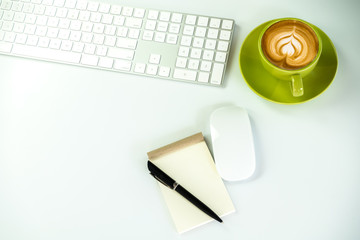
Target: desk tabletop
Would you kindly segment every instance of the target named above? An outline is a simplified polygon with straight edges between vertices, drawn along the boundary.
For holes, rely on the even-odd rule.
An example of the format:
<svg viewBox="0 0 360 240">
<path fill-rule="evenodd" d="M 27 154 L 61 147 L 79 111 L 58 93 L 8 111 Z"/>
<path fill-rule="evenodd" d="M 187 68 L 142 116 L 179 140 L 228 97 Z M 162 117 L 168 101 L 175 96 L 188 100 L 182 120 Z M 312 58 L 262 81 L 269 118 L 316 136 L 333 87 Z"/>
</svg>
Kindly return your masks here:
<svg viewBox="0 0 360 240">
<path fill-rule="evenodd" d="M 0 55 L 0 239 L 52 239 L 144 239 L 154 236 L 158 239 L 268 239 L 316 240 L 359 239 L 360 211 L 360 119 L 359 42 L 360 2 L 356 0 L 334 1 L 311 1 L 267 0 L 244 1 L 235 0 L 207 1 L 123 0 L 120 5 L 168 10 L 231 18 L 237 22 L 224 88 L 217 88 L 83 68 Z M 254 138 L 257 166 L 255 176 L 245 182 L 224 182 L 238 212 L 224 217 L 224 224 L 213 222 L 178 236 L 156 182 L 148 173 L 146 166 L 146 152 L 201 131 L 211 148 L 209 122 L 210 114 L 218 107 L 236 105 L 246 108 L 250 116 Z M 337 50 L 339 63 L 337 74 L 332 84 L 322 95 L 308 102 L 296 105 L 280 105 L 261 98 L 248 87 L 240 71 L 238 59 L 240 48 L 246 37 L 255 27 L 269 20 L 288 16 L 301 18 L 318 26 L 331 38 Z"/>
</svg>

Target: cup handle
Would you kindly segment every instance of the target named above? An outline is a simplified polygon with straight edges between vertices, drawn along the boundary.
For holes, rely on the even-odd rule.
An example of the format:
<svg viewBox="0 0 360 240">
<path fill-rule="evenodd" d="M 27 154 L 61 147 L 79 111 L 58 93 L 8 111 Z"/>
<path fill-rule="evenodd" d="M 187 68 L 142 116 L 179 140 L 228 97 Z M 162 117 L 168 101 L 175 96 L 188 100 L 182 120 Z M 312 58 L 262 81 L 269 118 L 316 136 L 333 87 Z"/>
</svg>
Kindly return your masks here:
<svg viewBox="0 0 360 240">
<path fill-rule="evenodd" d="M 301 78 L 300 74 L 296 74 L 291 76 L 291 85 L 292 93 L 294 97 L 299 97 L 303 95 L 304 94 L 303 85 L 302 76 Z"/>
</svg>

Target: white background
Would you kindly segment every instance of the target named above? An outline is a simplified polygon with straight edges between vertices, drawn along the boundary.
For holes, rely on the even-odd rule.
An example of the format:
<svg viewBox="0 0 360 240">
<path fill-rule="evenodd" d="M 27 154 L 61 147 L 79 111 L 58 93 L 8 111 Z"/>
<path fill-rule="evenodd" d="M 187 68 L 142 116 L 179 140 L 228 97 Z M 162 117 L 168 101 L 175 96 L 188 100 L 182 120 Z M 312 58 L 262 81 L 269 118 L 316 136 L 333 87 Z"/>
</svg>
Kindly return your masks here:
<svg viewBox="0 0 360 240">
<path fill-rule="evenodd" d="M 359 42 L 360 2 L 356 0 L 333 1 L 291 0 L 266 1 L 224 0 L 219 1 L 197 0 L 167 1 L 123 0 L 121 5 L 169 10 L 230 18 L 236 20 L 236 29 L 224 89 L 149 78 L 4 56 L 0 56 L 0 240 L 115 239 L 234 239 L 351 240 L 360 239 L 360 119 Z M 181 235 L 177 234 L 156 182 L 148 173 L 146 165 L 148 151 L 201 131 L 210 146 L 209 116 L 214 109 L 230 105 L 237 105 L 248 109 L 252 124 L 257 158 L 257 170 L 255 176 L 246 182 L 225 183 L 238 212 L 223 218 L 224 224 L 213 222 Z M 264 100 L 249 89 L 240 73 L 238 59 L 240 48 L 246 36 L 257 26 L 271 19 L 288 16 L 301 18 L 321 28 L 333 41 L 339 57 L 339 67 L 335 80 L 326 92 L 316 99 L 297 105 L 281 105 Z"/>
</svg>

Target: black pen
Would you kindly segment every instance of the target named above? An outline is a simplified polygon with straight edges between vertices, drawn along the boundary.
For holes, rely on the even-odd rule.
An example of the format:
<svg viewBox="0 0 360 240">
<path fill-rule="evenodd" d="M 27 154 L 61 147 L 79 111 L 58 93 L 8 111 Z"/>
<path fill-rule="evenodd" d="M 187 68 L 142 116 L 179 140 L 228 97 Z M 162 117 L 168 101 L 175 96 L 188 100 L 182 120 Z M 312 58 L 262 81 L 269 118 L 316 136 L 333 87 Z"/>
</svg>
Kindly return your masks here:
<svg viewBox="0 0 360 240">
<path fill-rule="evenodd" d="M 153 162 L 148 161 L 148 168 L 150 172 L 151 175 L 160 182 L 171 189 L 176 191 L 177 192 L 197 207 L 206 214 L 216 220 L 220 222 L 222 222 L 221 218 L 216 214 L 208 207 L 197 198 L 189 192 L 179 184 L 160 169 L 152 163 Z"/>
</svg>

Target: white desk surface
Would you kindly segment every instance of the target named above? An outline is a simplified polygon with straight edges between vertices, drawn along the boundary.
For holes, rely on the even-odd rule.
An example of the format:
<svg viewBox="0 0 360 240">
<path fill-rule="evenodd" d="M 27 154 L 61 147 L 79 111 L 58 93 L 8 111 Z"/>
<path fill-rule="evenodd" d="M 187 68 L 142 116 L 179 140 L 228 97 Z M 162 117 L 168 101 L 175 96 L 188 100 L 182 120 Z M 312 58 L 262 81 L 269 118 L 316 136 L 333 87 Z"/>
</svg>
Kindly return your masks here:
<svg viewBox="0 0 360 240">
<path fill-rule="evenodd" d="M 360 2 L 356 0 L 334 1 L 322 1 L 304 0 L 299 2 L 286 0 L 271 1 L 263 0 L 244 1 L 236 0 L 208 1 L 122 0 L 121 5 L 161 9 L 232 18 L 236 20 L 236 30 L 224 89 L 116 73 L 4 56 L 0 57 L 0 239 L 4 240 L 143 239 L 234 239 L 351 240 L 360 239 L 360 119 L 359 42 Z M 257 158 L 257 172 L 248 182 L 225 183 L 238 212 L 223 218 L 224 224 L 213 222 L 181 235 L 177 234 L 156 182 L 148 173 L 146 165 L 148 151 L 201 131 L 210 142 L 209 117 L 214 109 L 229 105 L 238 105 L 248 109 L 252 124 Z M 327 91 L 314 100 L 298 105 L 280 105 L 262 99 L 247 86 L 239 70 L 238 56 L 242 43 L 251 30 L 265 21 L 286 16 L 302 18 L 320 27 L 333 41 L 339 57 L 339 68 L 335 79 Z"/>
</svg>

